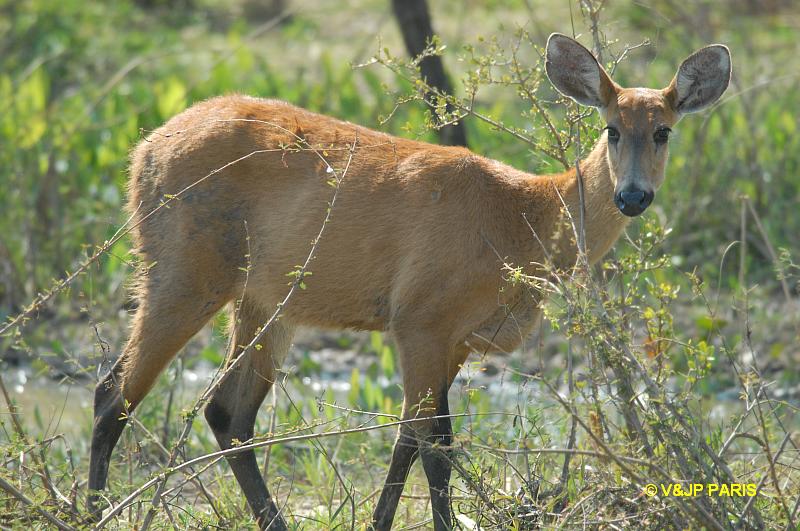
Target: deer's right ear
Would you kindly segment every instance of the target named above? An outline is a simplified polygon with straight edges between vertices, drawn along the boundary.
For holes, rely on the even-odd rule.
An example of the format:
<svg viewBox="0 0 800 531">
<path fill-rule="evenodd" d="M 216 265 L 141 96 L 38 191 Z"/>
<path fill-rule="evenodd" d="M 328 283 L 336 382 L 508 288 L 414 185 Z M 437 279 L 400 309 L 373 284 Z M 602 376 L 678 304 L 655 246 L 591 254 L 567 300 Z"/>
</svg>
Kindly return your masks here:
<svg viewBox="0 0 800 531">
<path fill-rule="evenodd" d="M 731 57 L 729 49 L 725 46 L 720 44 L 714 44 L 701 49 L 693 54 L 684 61 L 670 84 L 666 89 L 666 93 L 674 109 L 681 114 L 697 112 L 708 107 L 717 101 L 728 87 L 731 76 Z"/>
<path fill-rule="evenodd" d="M 580 104 L 600 108 L 607 107 L 611 100 L 616 94 L 615 85 L 608 75 L 589 50 L 574 40 L 562 34 L 554 33 L 547 40 L 545 69 L 548 77 L 554 86 L 559 92 Z"/>
</svg>

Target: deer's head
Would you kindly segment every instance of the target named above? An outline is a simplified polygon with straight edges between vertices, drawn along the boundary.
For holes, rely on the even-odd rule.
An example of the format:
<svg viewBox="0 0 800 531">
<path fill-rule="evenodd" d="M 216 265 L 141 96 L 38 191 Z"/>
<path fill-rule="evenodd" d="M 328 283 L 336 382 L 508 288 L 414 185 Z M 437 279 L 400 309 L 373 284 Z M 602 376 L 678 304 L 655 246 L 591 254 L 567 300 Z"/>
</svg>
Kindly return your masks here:
<svg viewBox="0 0 800 531">
<path fill-rule="evenodd" d="M 727 88 L 731 73 L 731 60 L 728 48 L 719 44 L 710 45 L 699 50 L 684 60 L 670 84 L 665 89 L 624 88 L 615 83 L 587 49 L 573 39 L 560 34 L 554 34 L 548 39 L 546 53 L 546 73 L 557 90 L 580 104 L 597 107 L 606 123 L 607 155 L 610 176 L 615 188 L 613 200 L 622 213 L 628 216 L 638 216 L 649 206 L 664 178 L 670 131 L 683 115 L 705 109 L 717 101 Z"/>
</svg>

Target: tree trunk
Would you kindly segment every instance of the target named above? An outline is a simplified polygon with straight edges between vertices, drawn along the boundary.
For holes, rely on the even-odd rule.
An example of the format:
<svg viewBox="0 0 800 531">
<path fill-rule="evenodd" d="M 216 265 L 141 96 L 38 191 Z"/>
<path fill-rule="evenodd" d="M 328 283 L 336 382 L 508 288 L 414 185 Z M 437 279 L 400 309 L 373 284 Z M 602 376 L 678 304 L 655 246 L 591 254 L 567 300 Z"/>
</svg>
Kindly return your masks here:
<svg viewBox="0 0 800 531">
<path fill-rule="evenodd" d="M 410 56 L 415 57 L 421 54 L 434 34 L 426 0 L 392 0 L 392 6 L 408 52 Z M 420 61 L 420 70 L 422 78 L 431 86 L 444 93 L 452 94 L 452 86 L 449 79 L 445 73 L 441 57 L 437 56 L 430 56 Z M 441 127 L 438 132 L 441 144 L 454 145 L 467 146 L 466 134 L 462 122 Z M 431 101 L 433 95 L 429 93 L 426 97 Z M 452 112 L 452 106 L 447 105 L 447 111 Z"/>
</svg>

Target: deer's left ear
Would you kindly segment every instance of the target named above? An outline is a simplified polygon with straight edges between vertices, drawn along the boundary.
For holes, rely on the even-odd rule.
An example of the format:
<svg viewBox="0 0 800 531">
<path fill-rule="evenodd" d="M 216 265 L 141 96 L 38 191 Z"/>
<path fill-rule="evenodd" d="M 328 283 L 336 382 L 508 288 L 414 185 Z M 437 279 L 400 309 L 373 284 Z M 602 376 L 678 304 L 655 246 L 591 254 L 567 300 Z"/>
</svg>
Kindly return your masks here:
<svg viewBox="0 0 800 531">
<path fill-rule="evenodd" d="M 580 104 L 600 108 L 606 108 L 616 96 L 616 86 L 602 67 L 593 56 L 590 51 L 574 40 L 562 34 L 554 33 L 549 37 L 546 47 L 546 60 L 545 64 L 546 74 L 554 86 L 559 92 Z"/>
<path fill-rule="evenodd" d="M 731 75 L 731 58 L 729 50 L 725 45 L 715 44 L 700 49 L 683 61 L 672 81 L 665 91 L 666 95 L 675 111 L 681 114 L 697 112 L 708 107 L 717 101 L 725 91 L 728 86 Z"/>
</svg>

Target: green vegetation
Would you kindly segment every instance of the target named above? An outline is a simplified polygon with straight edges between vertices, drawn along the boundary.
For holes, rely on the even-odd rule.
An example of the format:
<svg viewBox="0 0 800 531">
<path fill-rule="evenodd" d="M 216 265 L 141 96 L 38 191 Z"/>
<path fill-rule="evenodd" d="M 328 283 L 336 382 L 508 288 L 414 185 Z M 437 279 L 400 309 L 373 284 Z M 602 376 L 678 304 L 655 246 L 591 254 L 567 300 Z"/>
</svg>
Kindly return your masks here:
<svg viewBox="0 0 800 531">
<path fill-rule="evenodd" d="M 454 510 L 465 530 L 474 522 L 483 529 L 592 526 L 645 527 L 795 528 L 800 523 L 797 418 L 800 270 L 800 155 L 797 35 L 798 15 L 788 0 L 610 2 L 598 12 L 596 2 L 503 1 L 481 2 L 431 1 L 442 55 L 460 93 L 456 103 L 475 112 L 465 119 L 472 150 L 533 172 L 559 172 L 577 156 L 576 131 L 584 151 L 598 132 L 599 118 L 558 99 L 543 74 L 540 52 L 550 31 L 576 32 L 591 46 L 594 14 L 604 59 L 622 85 L 665 86 L 683 57 L 704 44 L 721 41 L 732 49 L 735 78 L 721 105 L 677 125 L 665 185 L 645 218 L 634 223 L 602 268 L 556 273 L 546 286 L 510 267 L 509 280 L 534 284 L 552 295 L 541 334 L 520 355 L 472 360 L 450 395 L 456 436 Z M 126 238 L 115 242 L 67 285 L 58 284 L 115 235 L 121 225 L 128 151 L 147 132 L 196 101 L 231 91 L 275 98 L 395 134 L 435 141 L 429 113 L 418 100 L 424 87 L 406 60 L 385 1 L 289 3 L 290 16 L 275 18 L 250 0 L 98 3 L 73 0 L 0 1 L 0 322 L 9 322 L 54 285 L 53 297 L 0 337 L 1 372 L 8 393 L 0 403 L 0 527 L 50 528 L 55 517 L 71 527 L 87 527 L 85 506 L 91 395 L 98 367 L 121 349 L 127 322 L 125 280 L 134 266 Z M 258 450 L 273 490 L 300 529 L 361 528 L 367 523 L 388 463 L 400 401 L 395 353 L 380 335 L 344 335 L 328 357 L 312 339 L 294 351 L 273 403 L 268 399 L 256 427 L 257 441 L 376 426 L 381 428 L 286 442 Z M 204 420 L 189 413 L 225 352 L 224 315 L 174 363 L 135 414 L 113 458 L 108 495 L 113 506 L 164 470 L 186 420 L 192 426 L 177 463 L 218 450 Z M 229 467 L 214 457 L 172 473 L 154 523 L 160 528 L 248 528 L 253 522 Z M 757 483 L 761 493 L 751 498 L 642 496 L 644 483 Z M 425 475 L 414 469 L 396 523 L 413 526 L 429 518 Z M 123 530 L 142 524 L 154 493 L 152 487 L 121 510 L 109 526 Z M 55 376 L 63 395 L 39 394 L 10 368 L 20 365 L 34 382 Z"/>
</svg>

